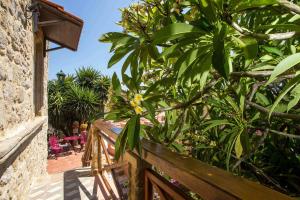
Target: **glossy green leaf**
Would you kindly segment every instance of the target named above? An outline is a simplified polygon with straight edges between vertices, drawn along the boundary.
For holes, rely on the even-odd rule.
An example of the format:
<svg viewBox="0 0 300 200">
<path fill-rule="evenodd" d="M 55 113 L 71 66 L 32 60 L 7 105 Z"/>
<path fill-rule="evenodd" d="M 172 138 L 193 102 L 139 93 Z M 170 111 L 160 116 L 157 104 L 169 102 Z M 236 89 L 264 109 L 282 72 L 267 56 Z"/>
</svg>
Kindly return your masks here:
<svg viewBox="0 0 300 200">
<path fill-rule="evenodd" d="M 108 32 L 110 33 L 106 33 L 101 36 L 99 40 L 101 42 L 105 43 L 109 43 L 113 42 L 117 40 L 119 40 L 126 37 L 130 37 L 130 36 L 124 33 L 116 32 Z"/>
<path fill-rule="evenodd" d="M 234 99 L 229 96 L 227 96 L 226 95 L 225 100 L 233 109 L 236 113 L 240 113 L 240 111 L 241 111 L 239 107 L 236 103 Z"/>
<path fill-rule="evenodd" d="M 214 23 L 217 19 L 217 8 L 215 2 L 211 0 L 199 0 L 198 6 L 199 4 L 200 9 L 204 14 L 207 19 L 212 23 Z"/>
<path fill-rule="evenodd" d="M 209 72 L 211 68 L 211 54 L 209 53 L 204 55 L 204 59 L 202 59 L 199 67 L 201 68 L 201 72 L 200 70 L 201 75 L 199 83 L 200 87 L 200 90 L 204 90 L 203 89 L 206 83 L 208 75 L 209 75 Z"/>
<path fill-rule="evenodd" d="M 153 43 L 156 44 L 172 40 L 183 36 L 186 34 L 190 34 L 192 33 L 200 36 L 201 34 L 205 34 L 205 32 L 194 26 L 184 23 L 176 23 L 165 27 L 155 33 L 153 37 Z"/>
<path fill-rule="evenodd" d="M 132 78 L 133 81 L 137 81 L 138 71 L 138 60 L 139 52 L 140 51 L 136 50 L 133 52 L 134 54 L 131 59 L 130 70 Z"/>
<path fill-rule="evenodd" d="M 121 93 L 121 85 L 116 73 L 114 73 L 112 77 L 112 86 L 114 91 L 116 95 L 120 95 Z"/>
<path fill-rule="evenodd" d="M 236 139 L 235 144 L 235 149 L 236 157 L 239 159 L 241 156 L 243 152 L 243 148 L 241 140 L 241 134 L 239 134 Z"/>
<path fill-rule="evenodd" d="M 108 63 L 108 68 L 112 67 L 113 65 L 117 63 L 127 54 L 132 50 L 133 50 L 133 47 L 129 47 L 131 48 L 127 48 L 115 51 L 114 55 L 111 57 Z"/>
<path fill-rule="evenodd" d="M 282 51 L 275 47 L 263 46 L 261 47 L 269 53 L 275 54 L 279 56 L 283 56 L 283 55 Z"/>
<path fill-rule="evenodd" d="M 181 45 L 182 44 L 178 43 L 174 45 L 173 45 L 170 47 L 165 48 L 161 54 L 160 57 L 164 57 L 168 58 L 168 57 L 172 56 L 172 55 L 177 53 L 178 55 L 178 50 Z"/>
<path fill-rule="evenodd" d="M 270 105 L 270 101 L 269 100 L 266 96 L 261 93 L 257 92 L 255 95 L 256 102 L 260 104 L 261 105 L 266 106 Z"/>
<path fill-rule="evenodd" d="M 270 118 L 272 113 L 279 103 L 288 92 L 293 89 L 296 85 L 300 83 L 300 75 L 297 76 L 288 82 L 287 84 L 281 92 L 274 103 L 273 104 L 269 112 L 269 120 Z"/>
<path fill-rule="evenodd" d="M 209 125 L 205 127 L 202 131 L 205 132 L 215 127 L 222 125 L 234 125 L 227 120 L 211 120 L 202 124 L 204 125 L 208 124 Z"/>
<path fill-rule="evenodd" d="M 236 2 L 231 2 L 230 7 L 231 5 L 231 11 L 236 12 L 238 12 L 249 9 L 254 8 L 266 6 L 273 5 L 278 3 L 277 0 L 243 0 L 245 1 L 236 0 Z"/>
<path fill-rule="evenodd" d="M 115 111 L 114 112 L 110 112 L 106 114 L 105 113 L 104 119 L 107 120 L 117 120 L 119 117 L 120 113 Z"/>
<path fill-rule="evenodd" d="M 289 101 L 287 109 L 288 111 L 292 108 L 297 105 L 300 100 L 300 82 L 291 92 L 292 100 L 290 100 L 290 103 Z"/>
<path fill-rule="evenodd" d="M 155 113 L 155 109 L 150 102 L 146 101 L 143 101 L 142 104 L 144 106 L 151 117 L 152 122 L 153 121 L 156 121 L 155 116 L 156 118 Z"/>
<path fill-rule="evenodd" d="M 133 52 L 129 54 L 122 66 L 121 72 L 122 76 L 122 79 L 125 79 L 123 77 L 126 72 L 126 71 L 130 65 L 133 55 L 134 57 L 135 52 Z"/>
<path fill-rule="evenodd" d="M 276 66 L 269 79 L 267 83 L 265 84 L 267 85 L 274 81 L 276 78 L 278 76 L 287 71 L 299 63 L 300 63 L 300 53 L 296 53 L 296 54 L 291 55 L 284 59 Z"/>
<path fill-rule="evenodd" d="M 150 45 L 148 47 L 149 56 L 150 54 L 151 58 L 155 59 L 153 60 L 158 60 L 158 59 L 160 55 L 158 50 L 156 46 Z"/>
<path fill-rule="evenodd" d="M 124 154 L 126 149 L 127 143 L 127 133 L 128 128 L 127 123 L 124 128 L 122 130 L 115 143 L 115 156 L 114 156 L 116 160 L 119 160 L 120 156 Z"/>
<path fill-rule="evenodd" d="M 244 50 L 243 51 L 245 55 L 246 59 L 252 59 L 256 57 L 258 53 L 258 44 L 256 39 L 252 37 L 247 36 L 243 36 L 239 38 L 233 37 L 233 38 L 237 43 L 240 48 Z"/>
<path fill-rule="evenodd" d="M 178 78 L 180 78 L 185 71 L 193 64 L 198 57 L 199 49 L 192 49 L 188 51 L 180 57 L 175 65 L 175 69 L 179 69 L 178 74 Z"/>
<path fill-rule="evenodd" d="M 128 142 L 130 150 L 133 150 L 136 145 L 137 141 L 139 138 L 139 132 L 140 128 L 139 125 L 138 120 L 140 120 L 140 117 L 137 115 L 135 115 L 127 122 L 128 126 Z"/>
<path fill-rule="evenodd" d="M 225 49 L 225 41 L 224 41 L 226 34 L 226 26 L 224 23 L 222 26 L 221 24 L 217 32 L 215 33 L 213 41 L 213 46 L 214 48 L 212 58 L 212 64 L 215 69 L 225 78 L 226 78 L 227 80 L 230 69 L 229 68 L 228 58 L 228 54 Z"/>
<path fill-rule="evenodd" d="M 278 29 L 286 31 L 288 30 L 292 31 L 296 31 L 299 32 L 300 30 L 300 26 L 296 24 L 276 24 L 272 25 L 262 25 L 256 28 L 259 30 L 270 29 Z"/>
<path fill-rule="evenodd" d="M 122 77 L 123 82 L 127 87 L 129 89 L 135 91 L 137 91 L 136 82 L 130 77 L 126 74 L 123 74 L 123 79 Z"/>
<path fill-rule="evenodd" d="M 125 37 L 123 38 L 122 38 L 119 40 L 113 42 L 111 48 L 110 52 L 111 52 L 121 47 L 127 48 L 131 45 L 135 43 L 134 42 L 137 40 L 135 38 L 131 37 Z"/>
</svg>

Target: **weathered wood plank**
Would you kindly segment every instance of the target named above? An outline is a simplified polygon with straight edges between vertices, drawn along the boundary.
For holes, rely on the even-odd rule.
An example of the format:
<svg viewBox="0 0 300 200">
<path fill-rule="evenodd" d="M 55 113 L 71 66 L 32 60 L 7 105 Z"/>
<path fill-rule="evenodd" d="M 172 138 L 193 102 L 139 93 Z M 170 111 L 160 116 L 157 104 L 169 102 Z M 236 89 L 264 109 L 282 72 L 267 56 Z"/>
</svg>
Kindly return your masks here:
<svg viewBox="0 0 300 200">
<path fill-rule="evenodd" d="M 155 172 L 151 170 L 146 170 L 145 174 L 146 178 L 150 180 L 152 185 L 157 185 L 163 192 L 168 194 L 168 195 L 174 199 L 179 200 L 192 200 L 192 198 L 191 198 L 184 193 L 184 192 L 174 185 L 166 180 L 158 174 Z M 167 198 L 166 196 L 165 198 Z"/>
<path fill-rule="evenodd" d="M 42 30 L 40 30 L 34 34 L 34 52 L 35 50 L 34 59 L 35 63 L 34 64 L 34 86 L 33 90 L 34 98 L 34 107 L 35 115 L 38 116 L 42 116 L 42 109 L 44 105 L 44 70 L 45 72 L 44 65 L 44 50 L 46 43 L 45 45 L 44 35 Z"/>
<path fill-rule="evenodd" d="M 204 199 L 254 199 L 270 199 L 274 200 L 279 199 L 291 199 L 293 198 L 254 182 L 241 178 L 223 170 L 209 165 L 193 158 L 183 156 L 169 150 L 163 146 L 147 140 L 142 140 L 142 153 L 141 158 L 170 176 L 192 191 L 200 195 Z M 119 136 L 111 130 L 112 125 L 102 120 L 98 120 L 93 124 L 100 130 L 101 130 L 111 138 L 115 139 Z M 128 152 L 124 155 L 125 160 L 133 160 L 138 161 L 136 153 L 132 152 Z M 130 181 L 138 181 L 140 176 L 134 174 L 130 174 Z M 140 168 L 135 162 L 135 165 L 130 164 L 130 167 Z"/>
</svg>

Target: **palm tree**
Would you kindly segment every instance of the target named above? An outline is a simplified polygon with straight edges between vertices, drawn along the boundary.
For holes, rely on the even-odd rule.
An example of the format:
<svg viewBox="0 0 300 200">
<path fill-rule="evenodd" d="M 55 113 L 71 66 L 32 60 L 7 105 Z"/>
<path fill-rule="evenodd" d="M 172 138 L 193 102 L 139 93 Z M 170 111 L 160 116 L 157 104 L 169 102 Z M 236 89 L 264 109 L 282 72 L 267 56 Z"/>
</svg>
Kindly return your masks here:
<svg viewBox="0 0 300 200">
<path fill-rule="evenodd" d="M 99 115 L 100 113 L 100 105 L 101 101 L 99 97 L 95 91 L 91 89 L 85 88 L 79 86 L 74 84 L 70 88 L 66 93 L 66 111 L 76 117 L 78 120 L 83 121 L 90 120 Z"/>
<path fill-rule="evenodd" d="M 97 70 L 91 67 L 82 67 L 77 70 L 76 71 L 76 75 L 75 80 L 79 86 L 88 88 L 93 89 L 94 89 L 95 85 L 97 82 L 101 77 L 101 73 Z"/>
<path fill-rule="evenodd" d="M 111 80 L 110 79 L 108 76 L 104 76 L 102 74 L 99 80 L 98 78 L 98 80 L 95 84 L 95 90 L 99 96 L 101 100 L 101 109 L 100 107 L 102 114 L 104 111 L 104 105 L 105 103 L 108 99 L 108 92 L 110 85 Z"/>
<path fill-rule="evenodd" d="M 108 89 L 110 86 L 110 79 L 108 76 L 104 76 L 98 71 L 93 68 L 89 67 L 83 67 L 76 70 L 76 76 L 68 75 L 64 76 L 63 80 L 60 79 L 49 81 L 48 91 L 48 95 L 49 121 L 54 128 L 62 130 L 65 132 L 69 132 L 72 122 L 76 120 L 81 121 L 92 120 L 103 116 L 104 108 L 104 104 L 107 100 Z M 60 72 L 61 74 L 64 72 Z"/>
</svg>

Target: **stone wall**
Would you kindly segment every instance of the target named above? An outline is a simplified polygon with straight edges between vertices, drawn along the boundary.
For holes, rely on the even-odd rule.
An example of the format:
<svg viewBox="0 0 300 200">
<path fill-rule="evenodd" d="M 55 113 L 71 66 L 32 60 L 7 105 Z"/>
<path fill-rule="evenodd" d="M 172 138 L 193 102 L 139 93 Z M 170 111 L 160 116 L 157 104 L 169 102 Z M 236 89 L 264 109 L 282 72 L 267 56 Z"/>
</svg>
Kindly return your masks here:
<svg viewBox="0 0 300 200">
<path fill-rule="evenodd" d="M 4 137 L 10 133 L 5 131 L 24 121 L 28 121 L 34 117 L 33 106 L 33 81 L 34 59 L 34 48 L 32 28 L 32 19 L 26 19 L 26 16 L 31 14 L 26 12 L 26 6 L 30 5 L 31 0 L 1 0 L 0 3 L 0 92 L 0 111 L 1 115 L 0 120 L 0 136 Z"/>
<path fill-rule="evenodd" d="M 26 148 L 17 158 L 7 169 L 0 179 L 0 200 L 6 200 L 10 199 L 15 200 L 26 200 L 28 196 L 29 190 L 32 183 L 38 178 L 47 174 L 46 170 L 47 164 L 47 151 L 45 151 L 45 147 L 47 147 L 47 124 L 44 124 L 42 130 L 37 134 Z"/>
<path fill-rule="evenodd" d="M 6 139 L 17 136 L 16 129 L 24 124 L 34 120 L 36 116 L 34 110 L 34 35 L 32 31 L 32 19 L 26 19 L 32 15 L 25 10 L 31 4 L 31 0 L 0 0 L 0 145 L 5 143 Z M 2 176 L 0 174 L 0 199 L 26 199 L 29 188 L 35 178 L 46 174 L 47 142 L 47 124 L 45 123 L 42 129 L 31 141 L 28 145 L 16 158 L 6 170 Z M 47 115 L 47 77 L 48 73 L 47 68 L 47 58 L 45 58 L 44 95 L 45 93 L 44 106 L 42 110 L 42 115 Z"/>
</svg>

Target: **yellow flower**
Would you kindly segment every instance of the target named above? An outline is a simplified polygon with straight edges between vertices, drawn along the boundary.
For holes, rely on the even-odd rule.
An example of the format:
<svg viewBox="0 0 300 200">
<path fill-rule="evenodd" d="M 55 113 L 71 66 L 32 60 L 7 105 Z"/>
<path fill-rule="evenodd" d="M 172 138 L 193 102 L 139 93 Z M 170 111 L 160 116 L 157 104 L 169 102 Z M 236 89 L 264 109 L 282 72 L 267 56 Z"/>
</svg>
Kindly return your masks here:
<svg viewBox="0 0 300 200">
<path fill-rule="evenodd" d="M 215 147 L 216 146 L 216 142 L 215 141 L 211 141 L 210 144 L 210 146 Z"/>
<path fill-rule="evenodd" d="M 134 98 L 134 101 L 139 105 L 142 100 L 143 102 L 143 99 L 142 95 L 138 94 L 136 94 Z"/>
<path fill-rule="evenodd" d="M 131 101 L 130 102 L 131 106 L 134 107 L 138 106 L 138 104 L 133 100 Z"/>
<path fill-rule="evenodd" d="M 142 114 L 143 110 L 140 106 L 136 106 L 134 109 L 137 115 L 138 114 Z"/>
</svg>

